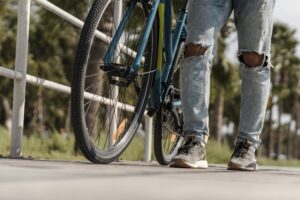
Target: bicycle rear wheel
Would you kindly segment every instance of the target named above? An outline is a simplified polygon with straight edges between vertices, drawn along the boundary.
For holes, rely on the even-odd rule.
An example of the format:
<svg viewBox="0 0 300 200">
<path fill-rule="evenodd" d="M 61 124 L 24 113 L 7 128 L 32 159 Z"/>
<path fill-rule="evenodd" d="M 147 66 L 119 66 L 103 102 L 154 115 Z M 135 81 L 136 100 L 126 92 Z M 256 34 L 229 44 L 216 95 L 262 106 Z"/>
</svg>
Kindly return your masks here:
<svg viewBox="0 0 300 200">
<path fill-rule="evenodd" d="M 146 48 L 144 55 L 144 59 L 138 72 L 133 76 L 127 79 L 125 73 L 132 64 L 134 59 L 126 50 L 126 47 L 134 51 L 139 47 L 141 35 L 143 32 L 149 11 L 151 7 L 145 1 L 137 2 L 126 26 L 122 34 L 120 42 L 125 46 L 115 48 L 110 64 L 103 67 L 103 58 L 107 50 L 111 40 L 107 37 L 99 39 L 100 35 L 98 31 L 105 33 L 109 38 L 113 36 L 112 32 L 117 28 L 114 22 L 114 0 L 95 0 L 89 12 L 81 33 L 76 55 L 74 69 L 72 79 L 71 102 L 72 122 L 75 135 L 76 141 L 81 151 L 87 159 L 94 163 L 109 163 L 115 160 L 125 149 L 132 139 L 144 114 L 152 82 L 156 59 L 157 29 L 157 22 L 155 21 Z M 128 6 L 134 1 L 126 1 L 122 7 L 122 11 Z"/>
<path fill-rule="evenodd" d="M 166 91 L 160 108 L 156 114 L 154 122 L 155 122 L 154 139 L 154 151 L 157 161 L 162 165 L 168 165 L 173 159 L 177 153 L 178 149 L 183 143 L 182 130 L 183 120 L 181 102 L 179 88 L 179 84 L 180 68 L 183 57 L 184 42 L 182 41 L 179 46 L 175 56 L 171 73 L 168 82 L 168 87 Z"/>
</svg>

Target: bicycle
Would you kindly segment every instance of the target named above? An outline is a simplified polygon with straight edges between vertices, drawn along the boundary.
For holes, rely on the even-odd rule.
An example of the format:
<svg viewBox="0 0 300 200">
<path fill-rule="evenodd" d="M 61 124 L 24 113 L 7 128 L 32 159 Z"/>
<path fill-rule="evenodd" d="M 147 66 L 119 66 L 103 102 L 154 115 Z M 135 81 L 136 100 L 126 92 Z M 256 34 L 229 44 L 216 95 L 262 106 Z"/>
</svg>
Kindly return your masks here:
<svg viewBox="0 0 300 200">
<path fill-rule="evenodd" d="M 76 140 L 81 151 L 87 159 L 94 163 L 109 163 L 117 159 L 130 143 L 141 121 L 146 109 L 149 116 L 155 116 L 154 145 L 155 155 L 159 163 L 163 165 L 169 164 L 183 142 L 182 131 L 182 113 L 179 89 L 178 77 L 186 33 L 186 8 L 187 2 L 184 2 L 173 29 L 172 8 L 172 0 L 127 0 L 125 4 L 119 0 L 95 0 L 88 14 L 82 30 L 77 48 L 71 88 L 71 106 L 72 122 Z M 123 10 L 123 16 L 117 15 Z"/>
</svg>

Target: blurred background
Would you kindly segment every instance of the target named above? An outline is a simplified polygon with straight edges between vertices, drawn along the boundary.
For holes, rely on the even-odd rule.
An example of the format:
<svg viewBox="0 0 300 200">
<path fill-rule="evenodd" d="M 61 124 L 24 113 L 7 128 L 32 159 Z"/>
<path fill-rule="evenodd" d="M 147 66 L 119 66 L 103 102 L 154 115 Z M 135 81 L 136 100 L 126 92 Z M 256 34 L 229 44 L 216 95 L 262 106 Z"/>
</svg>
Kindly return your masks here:
<svg viewBox="0 0 300 200">
<path fill-rule="evenodd" d="M 299 44 L 300 38 L 300 16 L 297 10 L 300 6 L 300 2 L 296 0 L 277 0 L 274 15 L 274 27 L 272 41 L 272 90 L 268 105 L 264 127 L 261 137 L 262 142 L 258 152 L 259 160 L 261 164 L 300 166 L 300 48 Z M 237 133 L 239 121 L 239 110 L 241 81 L 239 75 L 239 65 L 236 58 L 237 44 L 236 32 L 232 18 L 223 28 L 218 39 L 218 55 L 215 57 L 212 76 L 210 107 L 210 121 L 211 137 L 208 146 L 208 161 L 214 163 L 226 163 L 230 156 L 234 138 Z M 72 132 L 70 118 L 70 96 L 31 85 L 27 85 L 25 116 L 24 145 L 24 155 L 52 159 L 84 159 L 77 150 Z M 28 67 L 28 74 L 33 75 L 64 84 L 70 85 L 73 64 L 77 41 L 81 31 L 48 11 L 32 3 L 31 10 L 30 33 L 30 43 Z M 16 33 L 18 0 L 0 0 L 0 65 L 13 69 L 15 60 Z M 10 143 L 10 132 L 12 120 L 12 105 L 13 81 L 0 76 L 0 154 L 8 155 Z M 88 0 L 49 0 L 54 4 L 83 20 L 92 1 Z M 122 155 L 120 159 L 133 160 L 143 160 L 143 134 L 139 134 L 127 151 Z M 175 0 L 174 5 L 175 13 L 184 0 Z"/>
</svg>

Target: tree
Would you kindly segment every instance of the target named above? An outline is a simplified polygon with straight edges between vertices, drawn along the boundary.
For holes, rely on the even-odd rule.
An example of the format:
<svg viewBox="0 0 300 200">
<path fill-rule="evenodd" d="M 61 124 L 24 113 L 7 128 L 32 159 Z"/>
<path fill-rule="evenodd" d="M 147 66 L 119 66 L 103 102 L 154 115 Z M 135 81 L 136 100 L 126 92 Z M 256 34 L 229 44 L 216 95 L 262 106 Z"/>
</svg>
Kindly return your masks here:
<svg viewBox="0 0 300 200">
<path fill-rule="evenodd" d="M 76 43 L 80 30 L 74 27 L 48 11 L 32 4 L 31 10 L 29 51 L 28 68 L 28 73 L 40 77 L 64 84 L 69 85 L 75 52 Z M 34 86 L 28 85 L 26 93 L 25 124 L 25 134 L 36 132 L 43 132 L 44 129 L 54 129 L 58 130 L 65 127 L 66 117 L 66 113 L 68 113 L 68 103 L 69 97 L 66 95 L 57 95 L 57 92 Z M 14 68 L 14 57 L 16 41 L 17 7 L 17 2 L 13 1 L 0 1 L 0 11 L 1 15 L 0 22 L 1 27 L 0 34 L 0 51 L 1 55 L 0 60 L 1 65 L 11 68 Z M 0 106 L 0 123 L 3 124 L 8 118 L 11 106 L 6 102 L 11 102 L 13 83 L 10 79 L 0 79 L 1 88 L 0 99 L 0 105 L 7 105 L 5 106 Z M 92 1 L 76 1 L 68 2 L 59 0 L 50 1 L 66 10 L 79 18 L 83 19 Z"/>
<path fill-rule="evenodd" d="M 16 29 L 15 24 L 17 24 L 17 19 L 15 15 L 16 7 L 16 3 L 8 1 L 0 1 L 0 23 L 1 27 L 0 32 L 0 65 L 10 68 L 13 68 L 14 64 L 15 46 L 16 40 L 15 35 Z M 0 96 L 0 123 L 4 125 L 6 128 L 11 129 L 11 106 L 9 103 L 12 98 L 13 81 L 9 79 L 5 78 L 0 78 L 1 91 Z"/>
<path fill-rule="evenodd" d="M 220 35 L 218 38 L 218 47 L 217 56 L 214 63 L 212 70 L 213 82 L 212 86 L 215 91 L 215 97 L 213 94 L 212 99 L 214 99 L 213 107 L 213 111 L 212 134 L 218 143 L 221 143 L 221 135 L 223 123 L 225 98 L 230 96 L 228 91 L 233 89 L 236 85 L 236 77 L 237 79 L 236 72 L 236 66 L 231 63 L 226 57 L 225 53 L 227 49 L 228 43 L 227 45 L 226 39 L 235 31 L 232 19 L 229 22 L 225 24 L 221 30 Z M 227 93 L 229 94 L 224 94 Z"/>
<path fill-rule="evenodd" d="M 272 39 L 272 55 L 273 53 L 272 62 L 274 65 L 274 73 L 272 74 L 273 96 L 276 96 L 278 100 L 275 105 L 278 107 L 279 114 L 277 122 L 277 135 L 275 145 L 275 152 L 278 158 L 279 154 L 284 153 L 283 143 L 286 136 L 291 137 L 289 130 L 291 129 L 285 129 L 281 119 L 283 113 L 289 113 L 291 116 L 291 121 L 298 117 L 295 111 L 291 110 L 293 109 L 297 110 L 298 108 L 299 102 L 298 98 L 299 94 L 299 78 L 300 80 L 299 71 L 299 59 L 296 55 L 296 49 L 298 42 L 295 36 L 296 31 L 288 27 L 287 25 L 279 23 L 274 24 L 274 29 Z M 274 141 L 272 134 L 272 128 L 270 125 L 269 132 L 269 140 Z M 291 147 L 291 140 L 287 138 L 287 146 Z M 270 110 L 274 106 L 272 102 Z M 271 116 L 268 120 L 272 120 Z M 273 147 L 269 145 L 269 149 Z"/>
</svg>

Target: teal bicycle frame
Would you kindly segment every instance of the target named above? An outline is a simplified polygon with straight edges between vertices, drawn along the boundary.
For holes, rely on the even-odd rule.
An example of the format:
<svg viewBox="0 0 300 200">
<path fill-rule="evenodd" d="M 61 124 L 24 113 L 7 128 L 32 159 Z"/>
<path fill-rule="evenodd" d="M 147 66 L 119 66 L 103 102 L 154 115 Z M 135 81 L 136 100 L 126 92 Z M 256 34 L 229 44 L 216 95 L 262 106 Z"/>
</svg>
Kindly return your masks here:
<svg viewBox="0 0 300 200">
<path fill-rule="evenodd" d="M 159 36 L 157 54 L 158 52 L 157 61 L 157 65 L 155 73 L 155 79 L 151 93 L 148 108 L 154 111 L 159 108 L 167 85 L 169 75 L 173 66 L 173 61 L 177 51 L 178 46 L 181 40 L 185 38 L 186 34 L 186 22 L 185 24 L 187 13 L 185 7 L 180 11 L 178 19 L 174 30 L 172 30 L 172 0 L 152 0 L 152 8 L 147 19 L 144 32 L 141 39 L 133 65 L 129 69 L 129 75 L 133 74 L 139 70 L 140 66 L 143 56 L 152 28 L 155 18 L 158 13 L 159 19 Z M 109 64 L 114 54 L 117 45 L 119 41 L 135 5 L 138 0 L 130 0 L 128 4 L 122 19 L 110 44 L 104 58 L 104 64 Z M 140 0 L 143 1 L 148 1 L 146 0 Z"/>
</svg>

